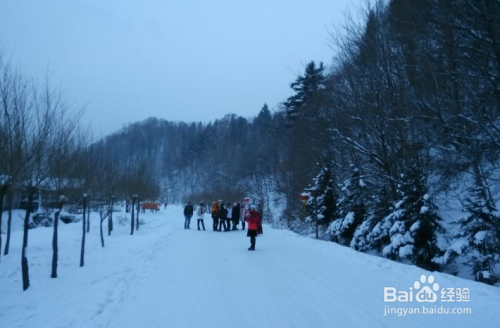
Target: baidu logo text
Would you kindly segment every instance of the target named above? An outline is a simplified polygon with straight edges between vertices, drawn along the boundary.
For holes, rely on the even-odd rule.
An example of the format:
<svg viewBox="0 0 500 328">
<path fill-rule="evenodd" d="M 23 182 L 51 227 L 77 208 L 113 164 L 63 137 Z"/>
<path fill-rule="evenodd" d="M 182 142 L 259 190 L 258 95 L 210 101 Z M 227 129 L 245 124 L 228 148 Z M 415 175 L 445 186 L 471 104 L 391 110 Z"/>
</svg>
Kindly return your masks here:
<svg viewBox="0 0 500 328">
<path fill-rule="evenodd" d="M 412 288 L 411 286 L 408 291 L 399 291 L 393 287 L 384 287 L 384 302 L 412 302 L 415 300 L 418 302 L 428 302 L 433 303 L 437 301 L 439 296 L 435 293 L 439 291 L 439 284 L 435 282 L 435 277 L 430 274 L 428 278 L 426 275 L 422 275 L 419 280 L 415 281 Z"/>
</svg>

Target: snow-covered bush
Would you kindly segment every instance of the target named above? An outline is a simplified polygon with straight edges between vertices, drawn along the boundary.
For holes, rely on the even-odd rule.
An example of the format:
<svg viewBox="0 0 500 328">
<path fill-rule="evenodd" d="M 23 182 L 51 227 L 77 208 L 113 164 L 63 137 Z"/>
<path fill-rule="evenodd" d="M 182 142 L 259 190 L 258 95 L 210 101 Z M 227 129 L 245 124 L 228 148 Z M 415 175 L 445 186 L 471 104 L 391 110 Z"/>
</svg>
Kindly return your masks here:
<svg viewBox="0 0 500 328">
<path fill-rule="evenodd" d="M 116 219 L 119 225 L 123 225 L 123 226 L 131 224 L 130 223 L 130 217 L 128 215 L 122 214 L 116 216 Z"/>
</svg>

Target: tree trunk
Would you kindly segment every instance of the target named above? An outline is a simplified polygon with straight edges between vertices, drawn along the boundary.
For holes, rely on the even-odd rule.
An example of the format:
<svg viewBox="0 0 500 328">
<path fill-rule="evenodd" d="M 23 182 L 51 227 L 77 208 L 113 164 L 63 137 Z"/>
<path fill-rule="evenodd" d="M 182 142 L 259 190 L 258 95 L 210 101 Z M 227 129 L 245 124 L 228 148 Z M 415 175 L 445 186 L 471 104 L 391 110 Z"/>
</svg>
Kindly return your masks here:
<svg viewBox="0 0 500 328">
<path fill-rule="evenodd" d="M 136 230 L 140 229 L 139 228 L 139 221 L 140 207 L 139 200 L 137 203 L 137 211 L 136 226 Z"/>
<path fill-rule="evenodd" d="M 57 278 L 57 272 L 58 250 L 58 223 L 60 214 L 62 210 L 63 205 L 63 201 L 61 200 L 58 207 L 59 210 L 55 213 L 54 218 L 54 225 L 52 246 L 53 248 L 52 267 L 51 278 Z"/>
<path fill-rule="evenodd" d="M 103 233 L 103 222 L 105 218 L 103 218 L 103 213 L 101 208 L 100 213 L 100 234 L 102 247 L 105 247 Z"/>
<path fill-rule="evenodd" d="M 131 235 L 133 235 L 134 229 L 134 220 L 135 204 L 135 196 L 132 202 L 132 206 L 131 211 L 132 211 L 131 216 Z"/>
<path fill-rule="evenodd" d="M 87 219 L 86 232 L 89 233 L 90 231 L 90 200 L 88 203 Z"/>
<path fill-rule="evenodd" d="M 8 196 L 8 202 L 9 208 L 8 213 L 7 232 L 7 237 L 5 247 L 4 255 L 8 255 L 10 247 L 11 228 L 12 218 L 12 209 L 13 197 L 12 193 L 9 193 Z"/>
<path fill-rule="evenodd" d="M 24 222 L 23 246 L 22 249 L 22 273 L 23 291 L 27 290 L 30 286 L 29 281 L 29 272 L 28 261 L 26 255 L 26 250 L 28 243 L 28 237 L 29 219 L 31 211 L 33 204 L 34 188 L 30 188 L 28 198 L 28 207 L 26 211 Z"/>
<path fill-rule="evenodd" d="M 83 210 L 82 227 L 83 231 L 81 249 L 80 264 L 80 268 L 84 266 L 84 255 L 85 245 L 86 225 L 86 217 L 87 203 L 87 199 L 86 194 L 83 198 Z"/>
<path fill-rule="evenodd" d="M 111 198 L 111 202 L 110 211 L 108 215 L 109 215 L 108 220 L 108 236 L 112 234 L 111 233 L 113 230 L 113 221 L 112 217 L 113 213 L 113 207 L 114 205 L 113 198 Z"/>
<path fill-rule="evenodd" d="M 0 190 L 0 261 L 1 259 L 1 255 L 2 237 L 2 230 L 1 232 L 2 224 L 3 208 L 5 192 L 6 189 L 4 185 Z"/>
</svg>

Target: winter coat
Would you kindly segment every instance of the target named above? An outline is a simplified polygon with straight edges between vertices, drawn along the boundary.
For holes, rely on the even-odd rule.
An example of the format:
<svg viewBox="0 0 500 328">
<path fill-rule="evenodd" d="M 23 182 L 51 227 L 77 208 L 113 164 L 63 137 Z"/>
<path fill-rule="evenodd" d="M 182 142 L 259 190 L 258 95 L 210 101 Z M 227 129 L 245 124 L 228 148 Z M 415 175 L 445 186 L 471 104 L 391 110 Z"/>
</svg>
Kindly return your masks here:
<svg viewBox="0 0 500 328">
<path fill-rule="evenodd" d="M 240 207 L 241 206 L 237 205 L 232 208 L 232 216 L 233 220 L 239 220 L 240 218 Z"/>
<path fill-rule="evenodd" d="M 260 221 L 260 214 L 256 211 L 254 210 L 250 210 L 246 215 L 245 221 L 248 222 L 248 229 L 251 230 L 256 230 L 258 229 L 258 225 Z"/>
<path fill-rule="evenodd" d="M 206 210 L 204 205 L 200 205 L 198 208 L 197 213 L 198 220 L 199 219 L 203 220 L 204 218 L 205 210 Z"/>
<path fill-rule="evenodd" d="M 223 220 L 227 219 L 227 214 L 228 212 L 225 206 L 226 205 L 221 205 L 219 212 L 219 218 Z"/>
<path fill-rule="evenodd" d="M 193 214 L 193 206 L 191 205 L 186 205 L 184 209 L 184 215 L 186 216 L 190 216 L 190 218 Z"/>
<path fill-rule="evenodd" d="M 219 215 L 219 208 L 217 202 L 213 202 L 211 210 L 211 214 L 213 219 L 218 219 Z"/>
<path fill-rule="evenodd" d="M 227 207 L 227 219 L 230 220 L 233 218 L 232 213 L 233 215 L 233 211 L 232 207 Z"/>
</svg>

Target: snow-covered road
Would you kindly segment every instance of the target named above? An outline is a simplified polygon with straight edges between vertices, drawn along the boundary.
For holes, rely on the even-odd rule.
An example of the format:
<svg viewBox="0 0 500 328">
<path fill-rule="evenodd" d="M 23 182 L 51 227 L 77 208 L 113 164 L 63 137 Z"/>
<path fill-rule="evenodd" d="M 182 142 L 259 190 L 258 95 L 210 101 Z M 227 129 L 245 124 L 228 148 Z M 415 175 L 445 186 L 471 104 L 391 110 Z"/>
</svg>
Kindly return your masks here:
<svg viewBox="0 0 500 328">
<path fill-rule="evenodd" d="M 384 303 L 384 287 L 393 287 L 406 292 L 422 274 L 429 276 L 431 273 L 418 268 L 363 254 L 335 244 L 302 237 L 287 231 L 275 230 L 265 226 L 264 235 L 257 238 L 257 251 L 248 252 L 249 241 L 244 231 L 211 232 L 211 218 L 205 218 L 206 231 L 197 231 L 194 217 L 189 231 L 183 229 L 182 207 L 170 206 L 165 212 L 142 215 L 146 223 L 133 236 L 129 236 L 128 224 L 117 225 L 113 236 L 106 238 L 106 247 L 101 250 L 97 226 L 94 222 L 88 240 L 85 268 L 78 267 L 78 257 L 81 229 L 79 224 L 61 225 L 59 278 L 50 280 L 51 228 L 41 228 L 30 231 L 29 253 L 31 286 L 27 292 L 21 292 L 20 257 L 21 232 L 14 233 L 11 255 L 2 258 L 0 265 L 0 327 L 122 327 L 201 327 L 206 328 L 243 327 L 421 327 L 500 327 L 500 289 L 438 273 L 432 273 L 441 288 L 470 288 L 470 302 L 402 303 Z M 408 314 L 402 317 L 395 314 L 384 315 L 387 308 L 422 308 L 422 304 L 430 308 L 471 308 L 472 314 Z"/>
</svg>

